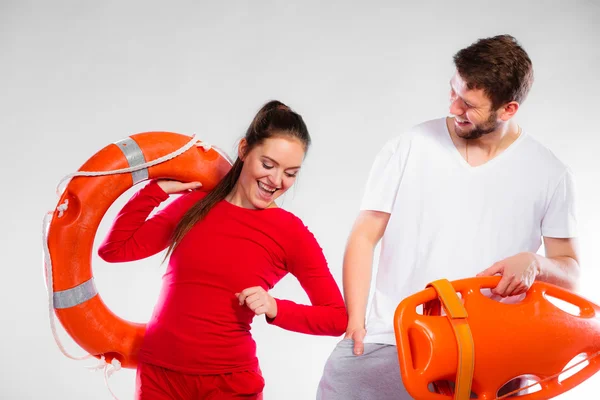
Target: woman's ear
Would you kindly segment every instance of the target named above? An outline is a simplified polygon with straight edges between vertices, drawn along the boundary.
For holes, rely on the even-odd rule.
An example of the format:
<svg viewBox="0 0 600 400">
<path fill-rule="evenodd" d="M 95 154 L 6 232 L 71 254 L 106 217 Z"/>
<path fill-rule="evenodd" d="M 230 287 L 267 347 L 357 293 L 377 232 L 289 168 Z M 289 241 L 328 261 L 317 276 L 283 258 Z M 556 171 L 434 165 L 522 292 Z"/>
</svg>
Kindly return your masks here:
<svg viewBox="0 0 600 400">
<path fill-rule="evenodd" d="M 238 148 L 238 156 L 241 161 L 244 161 L 247 153 L 247 149 L 248 145 L 247 140 L 244 138 L 242 138 L 239 143 Z"/>
</svg>

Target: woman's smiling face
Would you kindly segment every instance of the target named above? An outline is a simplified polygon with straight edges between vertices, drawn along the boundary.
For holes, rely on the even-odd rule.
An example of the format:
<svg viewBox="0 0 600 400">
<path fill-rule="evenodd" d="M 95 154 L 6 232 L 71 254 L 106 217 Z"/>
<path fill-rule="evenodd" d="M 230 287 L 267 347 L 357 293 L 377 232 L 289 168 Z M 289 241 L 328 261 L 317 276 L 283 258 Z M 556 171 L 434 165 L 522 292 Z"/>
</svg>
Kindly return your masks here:
<svg viewBox="0 0 600 400">
<path fill-rule="evenodd" d="M 305 147 L 299 139 L 285 135 L 276 136 L 267 139 L 244 155 L 245 141 L 241 142 L 239 147 L 240 157 L 244 162 L 242 170 L 231 199 L 232 203 L 246 208 L 263 209 L 272 205 L 275 200 L 283 194 L 292 186 L 301 167 L 305 154 Z"/>
</svg>

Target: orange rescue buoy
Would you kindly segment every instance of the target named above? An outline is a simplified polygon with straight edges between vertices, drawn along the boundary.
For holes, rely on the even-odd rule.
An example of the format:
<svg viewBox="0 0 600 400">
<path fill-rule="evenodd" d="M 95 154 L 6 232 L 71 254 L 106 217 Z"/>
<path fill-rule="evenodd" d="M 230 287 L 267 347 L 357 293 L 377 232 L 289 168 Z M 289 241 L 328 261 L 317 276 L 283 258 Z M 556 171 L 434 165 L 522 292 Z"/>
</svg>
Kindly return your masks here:
<svg viewBox="0 0 600 400">
<path fill-rule="evenodd" d="M 498 284 L 500 277 L 482 277 L 453 281 L 441 280 L 433 282 L 425 289 L 403 300 L 395 311 L 394 326 L 402 379 L 407 390 L 415 399 L 428 400 L 469 399 L 474 392 L 479 400 L 505 398 L 514 392 L 499 397 L 498 390 L 515 378 L 527 376 L 536 381 L 537 391 L 518 397 L 524 400 L 539 400 L 553 398 L 573 388 L 595 374 L 600 368 L 600 307 L 569 291 L 548 283 L 535 282 L 522 301 L 514 304 L 500 303 L 483 294 L 480 289 L 493 288 Z M 587 365 L 565 379 L 561 379 L 567 365 L 578 356 L 583 356 Z M 558 307 L 555 299 L 568 303 L 579 312 L 571 313 Z M 443 383 L 456 382 L 453 389 Z M 418 313 L 417 306 L 423 306 L 423 313 Z"/>
<path fill-rule="evenodd" d="M 133 135 L 125 139 L 105 147 L 90 158 L 78 171 L 95 171 L 76 173 L 66 187 L 51 218 L 47 232 L 46 263 L 51 265 L 46 270 L 46 278 L 53 310 L 65 329 L 75 342 L 92 355 L 109 363 L 116 359 L 119 365 L 126 368 L 136 368 L 137 356 L 145 331 L 145 324 L 134 323 L 124 320 L 109 310 L 95 288 L 91 262 L 94 237 L 104 214 L 117 198 L 135 184 L 146 180 L 162 178 L 183 181 L 200 181 L 203 185 L 200 190 L 210 191 L 230 169 L 232 163 L 221 152 L 188 136 L 169 132 L 148 132 Z M 107 174 L 97 171 L 112 171 Z M 175 158 L 164 157 L 169 154 Z"/>
</svg>

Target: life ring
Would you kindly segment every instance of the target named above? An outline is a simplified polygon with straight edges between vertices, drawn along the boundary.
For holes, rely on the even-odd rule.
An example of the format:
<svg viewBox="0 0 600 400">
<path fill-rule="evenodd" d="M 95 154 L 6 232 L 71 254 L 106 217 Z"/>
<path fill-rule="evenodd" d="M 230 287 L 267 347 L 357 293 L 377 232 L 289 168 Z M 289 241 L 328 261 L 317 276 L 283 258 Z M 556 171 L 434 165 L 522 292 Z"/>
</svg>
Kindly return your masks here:
<svg viewBox="0 0 600 400">
<path fill-rule="evenodd" d="M 91 262 L 94 237 L 104 214 L 117 198 L 134 185 L 145 180 L 161 178 L 183 181 L 200 181 L 203 185 L 200 190 L 210 191 L 231 168 L 231 161 L 219 150 L 186 135 L 167 132 L 148 132 L 133 135 L 125 139 L 107 146 L 88 159 L 67 185 L 59 200 L 56 210 L 52 213 L 47 232 L 47 261 L 51 267 L 46 269 L 46 278 L 50 295 L 50 312 L 52 321 L 54 312 L 71 338 L 91 355 L 124 368 L 136 368 L 139 349 L 145 332 L 145 324 L 129 322 L 114 314 L 102 300 L 95 287 Z"/>
<path fill-rule="evenodd" d="M 403 300 L 395 311 L 394 326 L 402 379 L 407 390 L 412 397 L 423 400 L 469 399 L 471 390 L 481 400 L 497 399 L 499 389 L 515 378 L 528 375 L 537 379 L 539 390 L 518 397 L 524 400 L 539 400 L 553 398 L 577 386 L 600 370 L 600 307 L 593 303 L 569 291 L 548 283 L 535 282 L 521 302 L 514 304 L 501 303 L 485 296 L 480 289 L 493 288 L 498 284 L 500 277 L 484 277 L 458 280 L 451 282 L 444 280 L 433 282 L 425 289 Z M 564 380 L 560 379 L 570 361 L 585 354 L 586 366 Z M 548 296 L 568 303 L 579 310 L 578 315 L 564 311 L 548 299 Z M 455 388 L 430 391 L 433 382 L 455 382 Z M 417 306 L 423 306 L 423 314 L 417 312 Z M 443 307 L 446 315 L 440 314 Z"/>
</svg>

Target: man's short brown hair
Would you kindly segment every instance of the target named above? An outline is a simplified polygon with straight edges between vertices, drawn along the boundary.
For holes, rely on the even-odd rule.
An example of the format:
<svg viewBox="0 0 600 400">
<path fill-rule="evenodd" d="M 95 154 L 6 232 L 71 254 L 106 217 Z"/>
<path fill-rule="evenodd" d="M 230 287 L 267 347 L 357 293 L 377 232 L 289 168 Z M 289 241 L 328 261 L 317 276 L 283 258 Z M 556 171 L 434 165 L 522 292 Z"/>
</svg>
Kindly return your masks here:
<svg viewBox="0 0 600 400">
<path fill-rule="evenodd" d="M 528 55 L 515 38 L 509 35 L 500 35 L 488 38 L 480 39 L 471 45 L 457 52 L 453 58 L 458 74 L 466 82 L 468 89 L 482 89 L 490 99 L 492 103 L 492 109 L 496 109 L 509 102 L 514 101 L 521 103 L 525 100 L 533 82 L 533 70 L 532 63 Z"/>
</svg>

